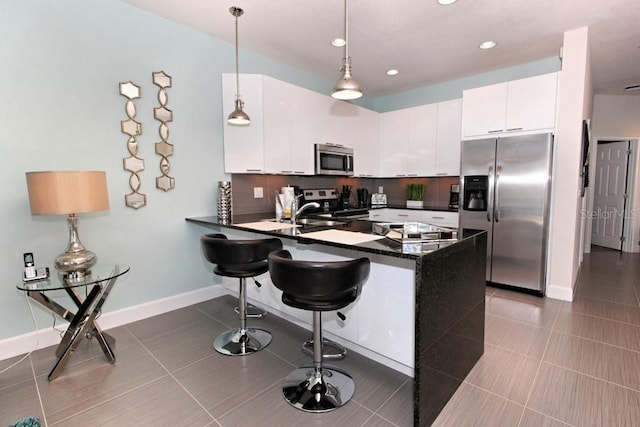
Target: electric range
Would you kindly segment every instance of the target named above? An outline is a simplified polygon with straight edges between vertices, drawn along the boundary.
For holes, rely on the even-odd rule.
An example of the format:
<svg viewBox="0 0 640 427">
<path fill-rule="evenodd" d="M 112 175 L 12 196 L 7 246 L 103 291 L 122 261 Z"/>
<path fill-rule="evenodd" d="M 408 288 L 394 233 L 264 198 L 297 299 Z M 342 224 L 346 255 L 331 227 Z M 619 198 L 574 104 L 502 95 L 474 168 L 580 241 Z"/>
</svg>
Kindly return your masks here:
<svg viewBox="0 0 640 427">
<path fill-rule="evenodd" d="M 301 192 L 304 198 L 303 203 L 316 202 L 320 204 L 320 208 L 311 208 L 305 211 L 309 214 L 321 214 L 327 216 L 345 218 L 361 218 L 368 217 L 368 208 L 356 208 L 344 207 L 344 203 L 340 199 L 341 195 L 336 188 L 321 188 L 319 189 L 302 189 Z"/>
</svg>

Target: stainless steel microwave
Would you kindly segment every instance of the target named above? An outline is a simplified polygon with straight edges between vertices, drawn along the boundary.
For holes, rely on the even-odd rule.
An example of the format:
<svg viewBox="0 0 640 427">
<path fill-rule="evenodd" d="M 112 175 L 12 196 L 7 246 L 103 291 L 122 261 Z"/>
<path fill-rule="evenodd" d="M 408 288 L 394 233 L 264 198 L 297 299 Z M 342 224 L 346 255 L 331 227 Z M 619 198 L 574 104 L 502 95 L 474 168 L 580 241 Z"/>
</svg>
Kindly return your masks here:
<svg viewBox="0 0 640 427">
<path fill-rule="evenodd" d="M 354 150 L 341 145 L 329 144 L 315 144 L 315 174 L 320 175 L 353 176 L 354 172 Z"/>
</svg>

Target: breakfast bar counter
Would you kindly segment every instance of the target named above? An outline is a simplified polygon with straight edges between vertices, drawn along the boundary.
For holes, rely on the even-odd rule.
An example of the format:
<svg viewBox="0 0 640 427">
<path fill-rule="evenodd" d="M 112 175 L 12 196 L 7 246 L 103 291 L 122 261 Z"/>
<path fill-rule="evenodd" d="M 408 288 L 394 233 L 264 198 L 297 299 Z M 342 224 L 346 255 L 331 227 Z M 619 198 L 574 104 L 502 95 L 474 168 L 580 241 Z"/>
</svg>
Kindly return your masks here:
<svg viewBox="0 0 640 427">
<path fill-rule="evenodd" d="M 308 220 L 306 224 L 296 225 L 270 220 L 269 214 L 234 215 L 231 223 L 220 223 L 216 217 L 186 218 L 188 222 L 225 234 L 231 238 L 258 238 L 266 236 L 279 237 L 295 259 L 325 260 L 339 260 L 367 256 L 371 261 L 371 274 L 355 304 L 339 311 L 347 316 L 345 320 L 327 315 L 324 324 L 328 336 L 349 348 L 406 374 L 414 376 L 414 420 L 416 425 L 430 425 L 484 352 L 486 237 L 485 231 L 461 230 L 455 238 L 425 245 L 422 251 L 407 253 L 397 241 L 373 233 L 374 223 L 362 219 L 335 223 Z M 247 291 L 251 301 L 310 330 L 311 320 L 300 310 L 288 309 L 280 300 L 280 292 L 273 286 L 264 286 Z"/>
</svg>

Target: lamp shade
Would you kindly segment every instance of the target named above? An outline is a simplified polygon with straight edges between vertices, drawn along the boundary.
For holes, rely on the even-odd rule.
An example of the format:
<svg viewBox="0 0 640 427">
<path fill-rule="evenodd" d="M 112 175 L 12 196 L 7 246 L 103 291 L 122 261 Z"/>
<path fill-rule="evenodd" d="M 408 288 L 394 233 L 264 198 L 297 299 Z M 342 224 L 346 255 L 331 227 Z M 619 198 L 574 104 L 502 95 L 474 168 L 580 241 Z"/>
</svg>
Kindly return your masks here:
<svg viewBox="0 0 640 427">
<path fill-rule="evenodd" d="M 106 177 L 106 172 L 102 171 L 40 171 L 26 173 L 27 184 L 30 204 L 31 215 L 73 214 L 109 210 L 109 204 Z"/>
</svg>

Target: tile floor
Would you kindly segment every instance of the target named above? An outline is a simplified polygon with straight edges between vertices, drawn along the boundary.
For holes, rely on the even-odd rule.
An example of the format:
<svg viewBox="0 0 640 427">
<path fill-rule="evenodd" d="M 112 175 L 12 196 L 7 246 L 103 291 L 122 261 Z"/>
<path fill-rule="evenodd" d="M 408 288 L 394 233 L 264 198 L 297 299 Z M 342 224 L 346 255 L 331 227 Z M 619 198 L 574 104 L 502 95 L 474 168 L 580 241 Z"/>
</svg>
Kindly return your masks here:
<svg viewBox="0 0 640 427">
<path fill-rule="evenodd" d="M 256 322 L 273 332 L 273 342 L 266 350 L 247 357 L 224 357 L 211 349 L 212 337 L 236 324 L 233 298 L 223 297 L 108 331 L 117 339 L 115 367 L 106 363 L 96 342 L 85 340 L 57 381 L 48 382 L 46 376 L 54 360 L 52 348 L 41 349 L 0 377 L 0 425 L 8 425 L 27 415 L 38 416 L 46 426 L 288 426 L 412 426 L 411 379 L 352 352 L 336 364 L 351 373 L 356 382 L 356 395 L 346 406 L 327 414 L 307 414 L 290 407 L 280 395 L 280 381 L 292 368 L 310 360 L 298 348 L 310 333 L 273 316 Z M 487 287 L 485 353 L 433 425 L 443 426 L 640 426 L 640 256 L 596 249 L 585 258 L 573 304 Z M 0 370 L 14 362 L 18 357 L 0 362 Z"/>
</svg>

